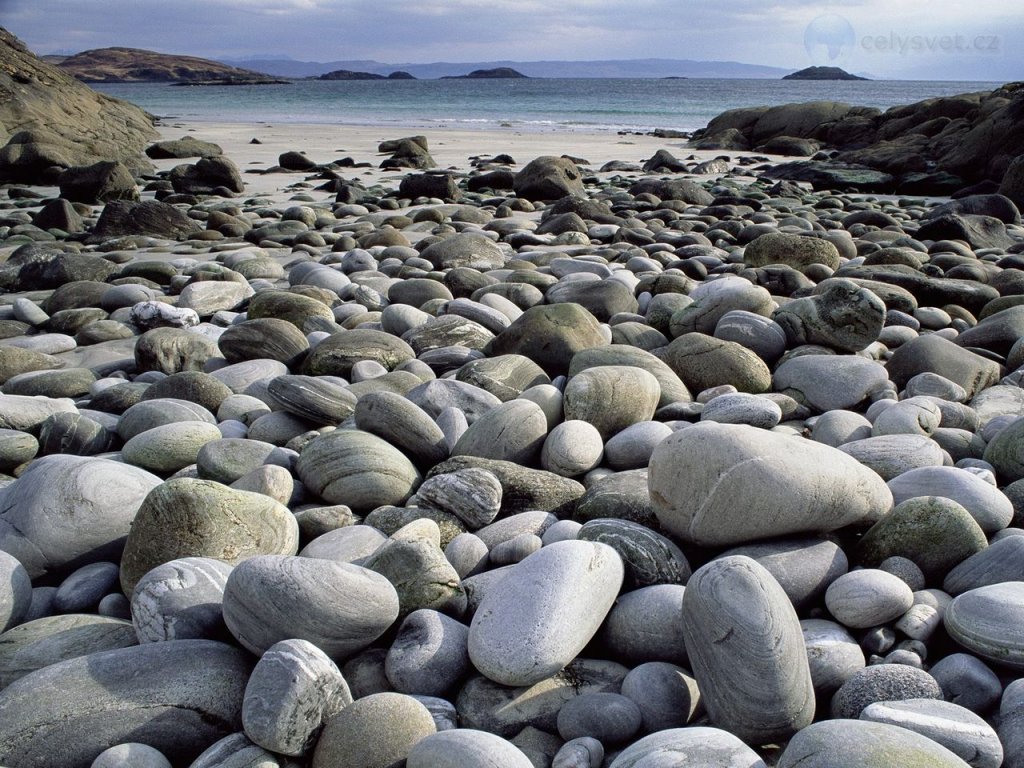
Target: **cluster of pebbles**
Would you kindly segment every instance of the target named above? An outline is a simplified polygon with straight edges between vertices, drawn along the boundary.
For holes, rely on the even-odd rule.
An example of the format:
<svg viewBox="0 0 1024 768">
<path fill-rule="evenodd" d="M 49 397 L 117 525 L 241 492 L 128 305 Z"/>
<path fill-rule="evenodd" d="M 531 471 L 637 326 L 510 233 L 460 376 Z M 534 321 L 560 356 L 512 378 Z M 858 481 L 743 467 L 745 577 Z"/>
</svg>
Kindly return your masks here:
<svg viewBox="0 0 1024 768">
<path fill-rule="evenodd" d="M 411 174 L 402 188 L 441 188 L 454 202 L 345 183 L 280 200 L 202 196 L 176 205 L 204 229 L 181 243 L 132 234 L 90 243 L 13 224 L 5 265 L 13 285 L 0 314 L 0 762 L 4 766 L 460 768 L 652 768 L 656 766 L 1024 766 L 1024 546 L 1024 232 L 1015 206 L 996 194 L 946 202 L 855 197 L 760 180 L 734 162 L 717 160 L 720 176 L 650 175 L 621 163 L 594 173 L 565 158 L 541 157 L 518 170 L 485 162 L 465 177 Z M 42 202 L 21 196 L 3 203 L 8 225 Z"/>
</svg>

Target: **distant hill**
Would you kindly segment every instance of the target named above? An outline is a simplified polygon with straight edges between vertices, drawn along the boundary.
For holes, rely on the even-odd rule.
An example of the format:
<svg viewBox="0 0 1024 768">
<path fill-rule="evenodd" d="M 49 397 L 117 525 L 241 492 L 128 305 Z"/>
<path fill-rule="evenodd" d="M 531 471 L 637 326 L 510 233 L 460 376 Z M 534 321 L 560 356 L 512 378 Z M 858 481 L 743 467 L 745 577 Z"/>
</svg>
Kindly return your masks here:
<svg viewBox="0 0 1024 768">
<path fill-rule="evenodd" d="M 488 69 L 478 69 L 464 75 L 446 76 L 441 79 L 505 79 L 526 78 L 527 76 L 512 68 L 508 67 L 499 67 Z"/>
<path fill-rule="evenodd" d="M 79 80 L 88 83 L 143 82 L 243 84 L 256 84 L 283 81 L 272 75 L 231 66 L 220 62 L 194 57 L 160 53 L 149 50 L 119 47 L 88 50 L 62 59 L 57 65 Z"/>
<path fill-rule="evenodd" d="M 837 67 L 819 66 L 812 66 L 787 75 L 782 78 L 784 80 L 857 80 L 861 81 L 869 79 L 868 78 L 857 76 Z"/>
<path fill-rule="evenodd" d="M 282 77 L 298 78 L 315 77 L 334 70 L 362 71 L 384 75 L 395 70 L 402 70 L 418 78 L 429 79 L 462 75 L 471 70 L 506 67 L 514 69 L 527 77 L 550 78 L 663 78 L 667 77 L 777 79 L 789 73 L 788 69 L 726 61 L 707 61 L 663 59 L 603 60 L 579 61 L 519 61 L 404 63 L 384 63 L 372 60 L 313 62 L 282 58 L 224 59 L 227 63 Z"/>
</svg>

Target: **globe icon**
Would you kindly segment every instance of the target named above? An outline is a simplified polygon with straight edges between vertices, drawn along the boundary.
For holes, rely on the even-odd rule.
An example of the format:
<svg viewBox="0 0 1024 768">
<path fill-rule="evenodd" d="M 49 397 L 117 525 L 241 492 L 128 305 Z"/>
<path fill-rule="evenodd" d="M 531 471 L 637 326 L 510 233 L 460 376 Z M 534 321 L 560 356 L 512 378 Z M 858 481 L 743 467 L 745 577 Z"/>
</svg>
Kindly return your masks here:
<svg viewBox="0 0 1024 768">
<path fill-rule="evenodd" d="M 838 66 L 848 57 L 856 42 L 855 30 L 847 19 L 837 14 L 826 14 L 816 17 L 807 27 L 804 34 L 805 48 L 813 64 L 821 66 Z"/>
</svg>

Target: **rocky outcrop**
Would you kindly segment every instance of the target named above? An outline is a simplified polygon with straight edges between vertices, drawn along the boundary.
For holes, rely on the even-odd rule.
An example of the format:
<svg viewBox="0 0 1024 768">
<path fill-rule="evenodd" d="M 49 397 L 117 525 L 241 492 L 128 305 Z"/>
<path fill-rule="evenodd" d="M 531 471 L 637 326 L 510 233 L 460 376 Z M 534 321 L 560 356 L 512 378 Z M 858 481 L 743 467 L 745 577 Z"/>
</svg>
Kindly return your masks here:
<svg viewBox="0 0 1024 768">
<path fill-rule="evenodd" d="M 167 82 L 176 83 L 259 84 L 287 82 L 265 74 L 231 66 L 218 62 L 201 58 L 160 53 L 148 50 L 122 47 L 113 47 L 84 51 L 64 59 L 57 66 L 83 82 L 107 83 L 114 82 Z"/>
<path fill-rule="evenodd" d="M 821 173 L 820 162 L 788 163 L 785 176 L 776 167 L 771 177 L 810 181 L 818 188 L 865 189 L 857 184 L 844 185 L 841 177 L 872 172 L 870 191 L 946 195 L 981 181 L 1000 182 L 1015 158 L 1024 153 L 1024 83 L 1012 83 L 990 92 L 969 93 L 930 99 L 884 111 L 825 101 L 730 110 L 714 118 L 705 129 L 694 134 L 692 145 L 699 148 L 751 148 L 764 151 L 781 139 L 805 139 L 819 142 L 823 148 L 839 151 L 829 159 L 840 163 L 844 174 Z"/>
<path fill-rule="evenodd" d="M 132 104 L 97 93 L 60 69 L 44 62 L 29 51 L 15 36 L 0 27 L 0 141 L 6 145 L 0 148 L 0 182 L 31 183 L 55 183 L 59 174 L 67 168 L 89 166 L 101 161 L 119 161 L 136 173 L 153 169 L 142 153 L 147 144 L 156 138 L 152 116 Z"/>
</svg>

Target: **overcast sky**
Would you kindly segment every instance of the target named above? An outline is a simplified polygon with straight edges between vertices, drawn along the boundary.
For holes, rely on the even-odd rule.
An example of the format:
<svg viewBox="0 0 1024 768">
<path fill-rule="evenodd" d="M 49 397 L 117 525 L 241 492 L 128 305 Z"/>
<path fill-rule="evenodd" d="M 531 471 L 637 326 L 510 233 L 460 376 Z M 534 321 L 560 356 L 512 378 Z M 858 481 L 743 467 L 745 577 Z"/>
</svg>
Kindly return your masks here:
<svg viewBox="0 0 1024 768">
<path fill-rule="evenodd" d="M 786 0 L 344 0 L 0 0 L 0 24 L 21 37 L 35 53 L 70 52 L 117 45 L 214 58 L 227 57 L 285 56 L 312 61 L 371 59 L 389 63 L 468 62 L 499 60 L 670 58 L 737 61 L 796 69 L 813 64 L 830 64 L 887 78 L 1004 81 L 1024 79 L 1024 3 L 1020 0 Z"/>
</svg>

